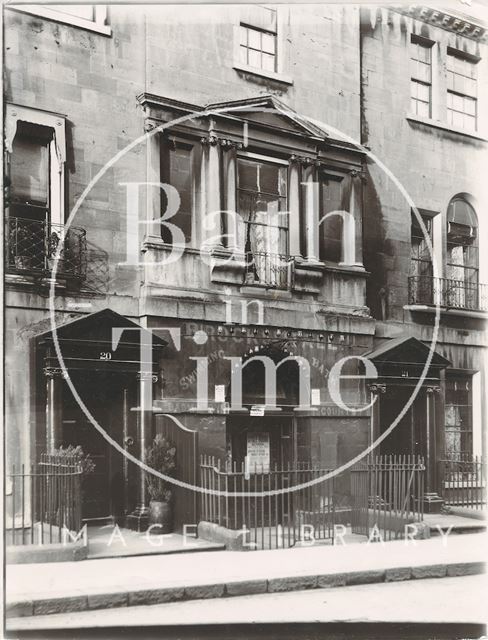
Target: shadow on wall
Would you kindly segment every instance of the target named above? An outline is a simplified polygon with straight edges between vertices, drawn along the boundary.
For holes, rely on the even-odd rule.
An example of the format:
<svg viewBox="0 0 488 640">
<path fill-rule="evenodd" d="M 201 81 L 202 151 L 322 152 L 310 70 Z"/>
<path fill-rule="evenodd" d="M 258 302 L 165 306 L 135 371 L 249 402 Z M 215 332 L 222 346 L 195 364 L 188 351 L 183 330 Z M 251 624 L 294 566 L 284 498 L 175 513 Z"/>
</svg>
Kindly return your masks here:
<svg viewBox="0 0 488 640">
<path fill-rule="evenodd" d="M 364 265 L 371 275 L 367 283 L 367 290 L 366 294 L 367 304 L 374 318 L 380 320 L 386 320 L 389 314 L 387 273 L 388 265 L 385 259 L 386 241 L 386 235 L 380 200 L 375 187 L 373 178 L 366 167 L 368 175 L 364 191 L 364 205 L 366 217 L 363 227 Z"/>
</svg>

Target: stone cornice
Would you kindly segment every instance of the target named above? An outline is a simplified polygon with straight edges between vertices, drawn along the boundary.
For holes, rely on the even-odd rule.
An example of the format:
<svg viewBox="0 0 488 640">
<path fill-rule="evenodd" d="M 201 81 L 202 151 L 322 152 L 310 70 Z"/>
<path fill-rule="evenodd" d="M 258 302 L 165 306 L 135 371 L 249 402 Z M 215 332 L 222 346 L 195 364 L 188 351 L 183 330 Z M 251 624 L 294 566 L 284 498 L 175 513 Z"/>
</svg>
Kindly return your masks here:
<svg viewBox="0 0 488 640">
<path fill-rule="evenodd" d="M 479 21 L 472 18 L 437 8 L 424 5 L 419 5 L 415 4 L 407 7 L 403 6 L 391 7 L 392 10 L 402 14 L 407 15 L 413 18 L 462 36 L 484 43 L 488 41 L 488 31 L 487 26 Z"/>
</svg>

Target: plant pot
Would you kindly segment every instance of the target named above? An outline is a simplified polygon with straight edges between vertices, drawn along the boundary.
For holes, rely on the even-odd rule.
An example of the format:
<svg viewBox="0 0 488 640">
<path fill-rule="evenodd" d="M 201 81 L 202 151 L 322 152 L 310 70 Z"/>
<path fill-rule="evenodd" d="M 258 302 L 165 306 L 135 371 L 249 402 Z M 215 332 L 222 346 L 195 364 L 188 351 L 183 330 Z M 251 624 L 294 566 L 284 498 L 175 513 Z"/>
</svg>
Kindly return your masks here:
<svg viewBox="0 0 488 640">
<path fill-rule="evenodd" d="M 173 506 L 171 502 L 163 502 L 151 500 L 149 504 L 149 525 L 156 525 L 151 527 L 151 533 L 158 534 L 165 534 L 173 532 Z"/>
</svg>

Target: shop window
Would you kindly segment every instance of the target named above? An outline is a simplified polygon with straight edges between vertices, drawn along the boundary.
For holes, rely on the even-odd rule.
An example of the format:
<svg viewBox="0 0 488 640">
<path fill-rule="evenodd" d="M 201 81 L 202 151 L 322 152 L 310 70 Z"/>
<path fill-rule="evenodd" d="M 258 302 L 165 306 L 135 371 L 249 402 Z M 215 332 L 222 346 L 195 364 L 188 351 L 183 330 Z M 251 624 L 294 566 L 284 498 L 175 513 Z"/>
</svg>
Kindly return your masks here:
<svg viewBox="0 0 488 640">
<path fill-rule="evenodd" d="M 432 45 L 412 35 L 410 44 L 411 86 L 411 112 L 415 115 L 427 118 L 432 117 Z"/>
<path fill-rule="evenodd" d="M 448 125 L 470 131 L 476 131 L 477 127 L 477 62 L 466 57 L 460 52 L 452 50 L 448 50 L 447 59 L 447 109 Z"/>
<path fill-rule="evenodd" d="M 447 212 L 447 255 L 446 274 L 449 281 L 448 298 L 446 302 L 449 306 L 465 308 L 478 308 L 478 229 L 476 213 L 473 208 L 465 199 L 457 197 L 450 201 Z"/>
<path fill-rule="evenodd" d="M 177 212 L 167 221 L 177 227 L 184 233 L 186 244 L 191 244 L 192 238 L 192 212 L 193 208 L 192 177 L 192 166 L 193 146 L 185 142 L 176 140 L 163 140 L 161 147 L 161 183 L 170 185 L 176 189 L 179 197 L 179 206 Z M 170 228 L 166 225 L 162 225 L 161 238 L 170 245 L 174 242 Z M 162 215 L 166 212 L 169 204 L 174 207 L 174 203 L 168 203 L 168 194 L 163 190 L 161 194 L 162 200 Z"/>
<path fill-rule="evenodd" d="M 471 376 L 448 376 L 446 380 L 445 421 L 445 442 L 446 458 L 453 460 L 458 460 L 465 456 L 470 456 L 473 452 L 473 418 L 472 395 L 472 380 Z"/>
<path fill-rule="evenodd" d="M 267 286 L 282 287 L 287 285 L 288 253 L 288 236 L 287 189 L 287 166 L 248 158 L 238 158 L 238 212 L 244 224 L 247 282 L 263 284 Z"/>
</svg>

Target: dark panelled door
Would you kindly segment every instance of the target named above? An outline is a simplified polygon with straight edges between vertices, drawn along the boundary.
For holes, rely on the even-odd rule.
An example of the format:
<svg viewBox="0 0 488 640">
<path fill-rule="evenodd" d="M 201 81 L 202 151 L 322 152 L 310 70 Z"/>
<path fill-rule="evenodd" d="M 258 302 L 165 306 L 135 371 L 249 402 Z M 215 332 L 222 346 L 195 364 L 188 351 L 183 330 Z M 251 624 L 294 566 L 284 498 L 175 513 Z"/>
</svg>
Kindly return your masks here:
<svg viewBox="0 0 488 640">
<path fill-rule="evenodd" d="M 171 418 L 158 414 L 155 418 L 155 428 L 156 434 L 161 434 L 171 442 L 176 448 L 176 478 L 192 486 L 198 485 L 198 432 L 188 429 L 181 424 L 177 424 Z M 174 497 L 174 528 L 181 531 L 184 525 L 194 525 L 198 523 L 198 513 L 197 508 L 199 501 L 199 496 L 195 490 L 187 489 L 174 485 L 172 489 Z M 190 529 L 191 534 L 194 531 Z"/>
</svg>

